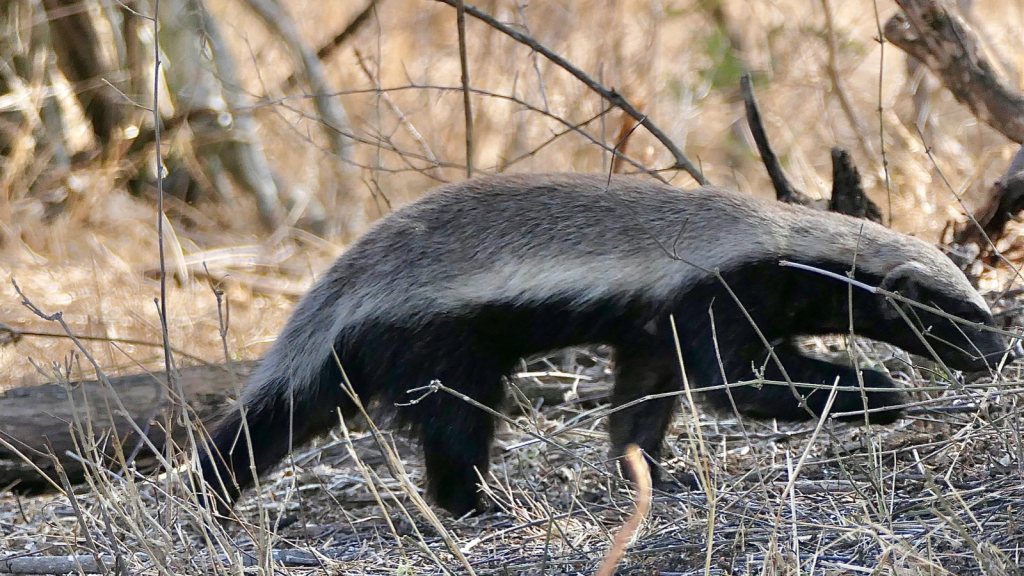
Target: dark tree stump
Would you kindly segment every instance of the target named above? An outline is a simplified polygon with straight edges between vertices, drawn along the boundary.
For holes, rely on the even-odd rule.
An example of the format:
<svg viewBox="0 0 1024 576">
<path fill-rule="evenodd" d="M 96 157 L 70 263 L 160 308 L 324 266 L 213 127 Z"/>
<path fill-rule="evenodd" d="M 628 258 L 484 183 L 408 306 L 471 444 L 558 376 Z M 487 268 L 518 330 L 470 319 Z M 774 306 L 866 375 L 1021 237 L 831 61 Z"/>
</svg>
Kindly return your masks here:
<svg viewBox="0 0 1024 576">
<path fill-rule="evenodd" d="M 862 187 L 859 173 L 848 151 L 835 146 L 832 150 L 833 172 L 833 184 L 832 195 L 828 204 L 828 210 L 860 218 L 864 218 L 882 224 L 882 214 L 877 205 L 867 197 Z"/>
</svg>

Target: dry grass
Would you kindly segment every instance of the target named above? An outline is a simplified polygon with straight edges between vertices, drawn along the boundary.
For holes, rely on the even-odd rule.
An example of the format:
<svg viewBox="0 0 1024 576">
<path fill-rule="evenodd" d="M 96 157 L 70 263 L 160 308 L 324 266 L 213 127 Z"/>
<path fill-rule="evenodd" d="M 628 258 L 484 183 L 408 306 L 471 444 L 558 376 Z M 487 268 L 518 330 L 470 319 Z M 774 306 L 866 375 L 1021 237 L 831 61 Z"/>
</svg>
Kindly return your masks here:
<svg viewBox="0 0 1024 576">
<path fill-rule="evenodd" d="M 698 574 L 1014 574 L 1024 551 L 1024 452 L 1015 395 L 1021 376 L 1010 369 L 1002 381 L 962 391 L 934 388 L 931 409 L 892 428 L 786 427 L 685 413 L 676 421 L 665 466 L 678 477 L 699 471 L 710 479 L 701 492 L 657 493 L 651 516 L 626 558 L 629 571 Z M 231 570 L 217 554 L 239 563 L 245 555 L 266 574 L 274 570 L 270 550 L 304 550 L 314 567 L 278 566 L 276 570 L 387 574 L 435 573 L 464 570 L 435 527 L 410 500 L 408 485 L 393 479 L 372 436 L 337 433 L 318 447 L 297 452 L 291 464 L 238 506 L 243 524 L 201 531 L 194 506 L 172 476 L 150 479 L 94 474 L 94 490 L 69 498 L 0 496 L 0 550 L 16 554 L 121 553 L 133 572 L 172 573 Z M 836 71 L 853 109 L 846 115 L 829 72 L 829 37 L 821 0 L 731 1 L 724 2 L 733 35 L 741 41 L 772 140 L 796 186 L 812 196 L 828 195 L 831 146 L 850 148 L 870 194 L 884 209 L 891 201 L 894 227 L 935 240 L 947 219 L 962 213 L 957 194 L 970 206 L 1007 165 L 1014 148 L 940 92 L 932 98 L 934 126 L 926 132 L 934 163 L 914 126 L 902 53 L 878 44 L 874 3 L 832 1 Z M 616 88 L 641 107 L 716 183 L 767 197 L 772 191 L 746 134 L 733 63 L 722 50 L 724 32 L 697 2 L 592 1 L 534 2 L 521 11 L 514 2 L 495 0 L 479 7 L 520 27 L 602 83 Z M 28 331 L 57 332 L 18 304 L 11 278 L 46 312 L 61 310 L 77 334 L 158 342 L 155 210 L 121 190 L 118 164 L 98 161 L 61 185 L 72 198 L 65 214 L 44 225 L 43 204 L 25 182 L 13 181 L 0 208 L 0 223 L 8 240 L 0 254 L 0 321 Z M 376 18 L 326 64 L 359 139 L 355 184 L 374 193 L 366 209 L 373 218 L 415 198 L 439 181 L 464 177 L 465 147 L 454 9 L 426 0 L 383 0 Z M 496 512 L 463 520 L 444 518 L 441 524 L 478 573 L 575 573 L 594 569 L 629 507 L 628 489 L 605 472 L 606 437 L 594 402 L 577 401 L 515 417 L 516 423 L 562 447 L 536 442 L 512 425 L 503 428 L 486 488 Z M 255 208 L 240 197 L 232 207 L 177 208 L 189 218 L 173 218 L 172 268 L 192 270 L 167 288 L 171 345 L 207 362 L 223 360 L 216 302 L 209 279 L 190 263 L 206 261 L 232 306 L 227 348 L 231 357 L 258 357 L 283 324 L 294 299 L 341 250 L 339 240 L 320 241 L 295 233 L 266 242 L 255 231 Z M 469 19 L 471 84 L 490 95 L 474 95 L 475 165 L 480 172 L 607 171 L 611 156 L 587 138 L 566 131 L 565 120 L 611 146 L 624 120 L 618 111 L 597 118 L 605 104 L 569 75 L 521 46 Z M 271 98 L 256 109 L 268 155 L 281 174 L 314 190 L 329 189 L 319 168 L 325 155 L 307 99 L 275 88 L 292 72 L 291 60 L 240 1 L 210 1 L 240 62 L 247 92 Z M 1015 79 L 1023 75 L 1024 4 L 982 3 L 976 16 Z M 66 339 L 33 337 L 0 349 L 1 390 L 42 380 L 26 359 L 58 362 L 73 350 Z M 287 3 L 310 46 L 329 40 L 361 7 L 361 3 L 291 0 Z M 162 366 L 159 347 L 91 343 L 90 352 L 110 374 Z M 671 156 L 641 129 L 627 151 L 651 169 L 670 164 Z M 416 450 L 395 439 L 412 484 L 423 485 Z M 423 140 L 411 138 L 391 107 L 371 89 L 380 84 Z M 1009 276 L 989 272 L 982 285 L 1003 288 Z M 662 174 L 680 187 L 693 184 L 687 175 Z M 213 259 L 211 249 L 249 246 Z M 880 2 L 878 17 L 885 21 L 895 6 Z M 589 375 L 607 378 L 606 364 L 597 363 Z M 353 46 L 362 54 L 373 81 L 357 62 Z M 272 533 L 280 517 L 294 523 Z M 904 374 L 920 385 L 920 372 Z"/>
</svg>

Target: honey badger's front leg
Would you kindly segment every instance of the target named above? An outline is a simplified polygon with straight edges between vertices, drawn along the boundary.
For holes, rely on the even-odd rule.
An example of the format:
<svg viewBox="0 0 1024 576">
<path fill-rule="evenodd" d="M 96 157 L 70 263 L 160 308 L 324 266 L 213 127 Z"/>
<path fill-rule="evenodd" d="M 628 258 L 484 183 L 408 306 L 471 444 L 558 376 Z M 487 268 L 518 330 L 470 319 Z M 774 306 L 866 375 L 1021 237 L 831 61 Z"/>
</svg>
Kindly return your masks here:
<svg viewBox="0 0 1024 576">
<path fill-rule="evenodd" d="M 770 354 L 757 334 L 740 320 L 734 320 L 726 332 L 718 334 L 719 345 L 715 346 L 711 335 L 698 333 L 681 340 L 688 375 L 692 386 L 713 389 L 699 392 L 698 397 L 722 412 L 740 414 L 756 418 L 801 421 L 824 414 L 831 385 L 837 384 L 840 389 L 831 407 L 830 413 L 861 412 L 843 419 L 855 422 L 864 422 L 863 413 L 866 405 L 871 423 L 881 424 L 890 423 L 899 418 L 906 396 L 888 375 L 875 370 L 855 368 L 808 357 L 802 353 L 786 338 L 773 347 L 774 355 Z M 735 385 L 741 382 L 751 382 L 745 385 Z"/>
<path fill-rule="evenodd" d="M 740 411 L 750 417 L 800 421 L 823 415 L 832 385 L 838 381 L 839 390 L 831 407 L 830 414 L 860 412 L 842 419 L 854 422 L 864 422 L 865 400 L 870 422 L 877 424 L 888 424 L 898 419 L 902 411 L 901 407 L 907 400 L 906 395 L 888 375 L 880 371 L 868 369 L 859 369 L 809 357 L 799 351 L 796 346 L 788 341 L 774 348 L 775 355 L 784 368 L 793 385 L 765 384 L 759 388 L 751 386 L 732 388 L 731 392 Z M 780 382 L 787 381 L 775 360 L 766 354 L 763 362 L 765 380 Z M 798 396 L 803 398 L 805 405 L 801 406 Z M 862 381 L 864 390 L 859 390 Z M 752 372 L 746 378 L 754 377 Z"/>
</svg>

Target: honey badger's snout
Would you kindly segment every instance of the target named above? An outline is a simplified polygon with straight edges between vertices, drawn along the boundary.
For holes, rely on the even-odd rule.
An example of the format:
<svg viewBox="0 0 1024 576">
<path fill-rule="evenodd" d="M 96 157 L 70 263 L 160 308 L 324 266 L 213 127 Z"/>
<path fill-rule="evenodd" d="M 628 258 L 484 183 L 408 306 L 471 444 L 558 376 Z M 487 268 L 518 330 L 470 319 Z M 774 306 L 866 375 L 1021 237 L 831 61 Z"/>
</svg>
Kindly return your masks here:
<svg viewBox="0 0 1024 576">
<path fill-rule="evenodd" d="M 978 371 L 986 371 L 998 370 L 1001 364 L 1012 362 L 1024 356 L 1024 349 L 1021 345 L 1019 340 L 1015 339 L 1010 343 L 1000 333 L 983 330 L 978 330 L 984 335 L 971 341 L 973 348 L 967 351 L 973 353 L 979 362 Z"/>
<path fill-rule="evenodd" d="M 1015 348 L 1024 351 L 1017 342 L 1009 342 L 1005 335 L 1006 331 L 1000 329 L 987 302 L 966 280 L 961 271 L 946 258 L 926 259 L 918 256 L 898 265 L 888 272 L 879 284 L 887 304 L 881 314 L 890 321 L 882 325 L 871 325 L 870 317 L 866 324 L 873 337 L 895 344 L 907 351 L 926 358 L 939 359 L 946 367 L 966 372 L 985 372 L 998 369 L 1002 362 L 1017 358 Z"/>
</svg>

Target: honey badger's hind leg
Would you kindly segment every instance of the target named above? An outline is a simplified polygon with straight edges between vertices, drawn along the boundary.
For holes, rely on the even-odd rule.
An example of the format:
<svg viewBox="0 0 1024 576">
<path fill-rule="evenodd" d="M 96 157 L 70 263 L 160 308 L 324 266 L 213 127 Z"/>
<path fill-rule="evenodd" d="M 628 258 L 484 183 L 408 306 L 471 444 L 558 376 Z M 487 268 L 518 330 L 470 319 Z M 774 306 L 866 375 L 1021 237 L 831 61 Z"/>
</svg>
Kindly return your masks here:
<svg viewBox="0 0 1024 576">
<path fill-rule="evenodd" d="M 486 477 L 489 465 L 489 453 L 495 427 L 493 416 L 483 409 L 443 391 L 436 391 L 425 396 L 406 395 L 405 400 L 394 400 L 405 404 L 398 409 L 400 418 L 418 429 L 425 459 L 428 495 L 439 505 L 457 517 L 472 511 L 481 511 L 486 508 L 477 491 L 480 476 Z M 438 380 L 446 387 L 455 390 L 492 409 L 499 410 L 503 400 L 505 367 L 484 354 L 463 354 L 450 351 L 444 353 L 424 354 L 421 359 L 402 362 L 398 382 L 407 382 L 406 389 L 428 384 L 432 380 Z"/>
<path fill-rule="evenodd" d="M 617 346 L 614 355 L 615 378 L 611 401 L 613 410 L 609 417 L 609 434 L 612 446 L 610 457 L 620 458 L 629 444 L 637 444 L 652 461 L 651 471 L 653 483 L 661 483 L 657 462 L 661 454 L 665 435 L 679 401 L 678 396 L 645 399 L 627 407 L 622 407 L 648 396 L 674 392 L 681 389 L 680 366 L 675 352 L 670 349 L 657 349 Z"/>
<path fill-rule="evenodd" d="M 888 424 L 897 420 L 902 412 L 901 406 L 908 400 L 905 394 L 888 375 L 876 370 L 860 369 L 861 379 L 854 368 L 804 356 L 793 344 L 787 342 L 775 347 L 776 356 L 785 368 L 793 387 L 783 384 L 765 384 L 759 388 L 752 386 L 734 387 L 729 390 L 741 412 L 752 417 L 795 421 L 811 419 L 811 413 L 818 417 L 825 411 L 831 387 L 838 377 L 839 390 L 829 413 L 857 413 L 841 418 L 853 422 L 864 422 L 865 399 L 870 422 L 874 424 Z M 764 374 L 766 380 L 785 382 L 784 377 L 774 359 L 768 357 Z M 793 391 L 804 398 L 806 406 L 801 406 Z M 752 372 L 734 380 L 752 377 Z M 862 379 L 865 390 L 858 389 Z"/>
</svg>

